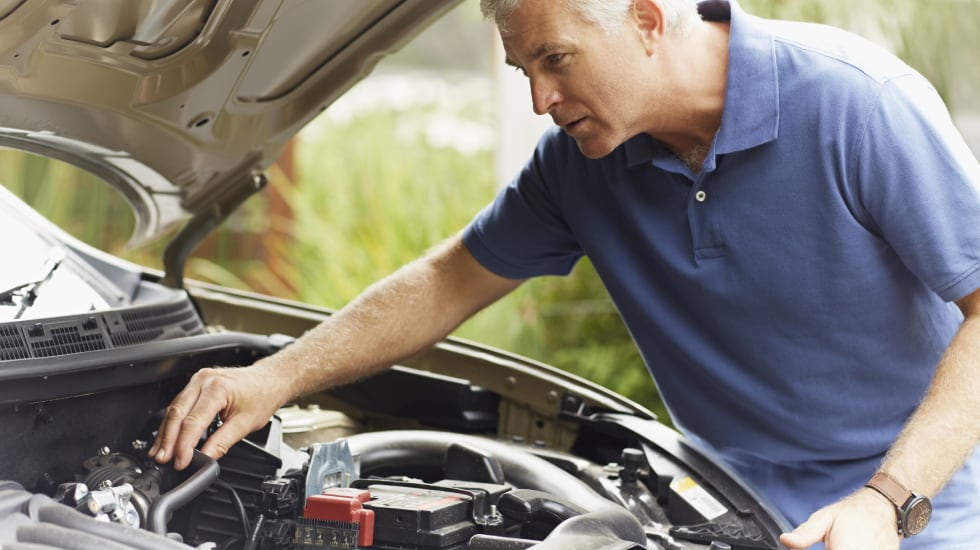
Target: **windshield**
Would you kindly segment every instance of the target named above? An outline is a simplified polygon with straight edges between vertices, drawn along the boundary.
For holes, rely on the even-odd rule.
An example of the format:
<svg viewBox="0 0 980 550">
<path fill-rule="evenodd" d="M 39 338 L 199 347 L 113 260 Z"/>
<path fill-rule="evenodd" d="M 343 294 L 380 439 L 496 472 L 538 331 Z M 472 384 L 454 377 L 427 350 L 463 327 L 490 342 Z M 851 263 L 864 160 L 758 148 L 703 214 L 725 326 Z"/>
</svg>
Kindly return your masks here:
<svg viewBox="0 0 980 550">
<path fill-rule="evenodd" d="M 19 319 L 32 319 L 105 310 L 111 308 L 108 302 L 89 282 L 92 278 L 77 262 L 74 255 L 64 245 L 45 234 L 24 215 L 23 211 L 14 205 L 17 199 L 5 192 L 0 194 L 0 233 L 3 237 L 0 247 L 2 262 L 0 270 L 0 323 Z"/>
</svg>

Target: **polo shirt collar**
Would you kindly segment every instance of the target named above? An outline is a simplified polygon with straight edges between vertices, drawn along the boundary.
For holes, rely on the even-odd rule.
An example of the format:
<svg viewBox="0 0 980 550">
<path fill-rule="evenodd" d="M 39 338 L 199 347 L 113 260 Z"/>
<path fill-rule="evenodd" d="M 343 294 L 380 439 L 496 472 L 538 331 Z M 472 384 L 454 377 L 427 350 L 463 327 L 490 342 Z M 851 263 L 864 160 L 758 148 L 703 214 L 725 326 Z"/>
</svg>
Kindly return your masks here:
<svg viewBox="0 0 980 550">
<path fill-rule="evenodd" d="M 772 141 L 777 137 L 779 117 L 778 81 L 773 36 L 762 24 L 759 19 L 744 12 L 734 1 L 730 1 L 731 9 L 731 32 L 725 102 L 720 129 L 716 139 L 715 154 L 722 154 L 745 150 Z"/>
<path fill-rule="evenodd" d="M 722 20 L 730 13 L 730 36 L 728 70 L 724 108 L 721 125 L 713 147 L 714 156 L 748 149 L 770 142 L 777 137 L 779 120 L 778 83 L 773 37 L 757 18 L 743 11 L 735 0 L 707 0 L 699 3 L 699 10 L 704 18 L 710 20 Z M 624 144 L 628 165 L 632 166 L 660 158 L 671 157 L 670 153 L 645 133 L 630 139 Z"/>
</svg>

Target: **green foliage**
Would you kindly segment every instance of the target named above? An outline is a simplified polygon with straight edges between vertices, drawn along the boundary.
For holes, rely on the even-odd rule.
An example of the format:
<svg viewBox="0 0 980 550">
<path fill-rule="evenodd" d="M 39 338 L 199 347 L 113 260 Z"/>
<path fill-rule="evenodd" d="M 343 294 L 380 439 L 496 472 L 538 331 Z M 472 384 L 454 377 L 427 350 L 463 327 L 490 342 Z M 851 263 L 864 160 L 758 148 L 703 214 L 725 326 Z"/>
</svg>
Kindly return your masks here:
<svg viewBox="0 0 980 550">
<path fill-rule="evenodd" d="M 120 195 L 102 181 L 88 173 L 65 163 L 53 162 L 45 158 L 16 151 L 0 149 L 0 183 L 60 225 L 64 229 L 87 243 L 112 250 L 122 249 L 134 225 L 132 213 Z M 93 224 L 90 220 L 103 220 L 104 223 Z"/>
<path fill-rule="evenodd" d="M 294 214 L 291 232 L 293 249 L 289 256 L 296 273 L 298 297 L 304 301 L 339 306 L 350 300 L 366 286 L 420 255 L 428 248 L 452 235 L 493 195 L 492 157 L 486 152 L 467 157 L 451 149 L 442 149 L 429 145 L 423 137 L 405 129 L 425 112 L 402 112 L 381 109 L 364 112 L 347 122 L 322 124 L 325 130 L 299 144 L 300 181 L 286 194 Z"/>
<path fill-rule="evenodd" d="M 975 55 L 980 48 L 980 0 L 943 0 L 928 2 L 913 0 L 868 0 L 860 3 L 847 0 L 744 0 L 740 3 L 748 12 L 765 17 L 826 23 L 851 30 L 882 45 L 904 60 L 930 80 L 951 108 L 980 109 L 980 98 L 974 92 L 980 84 L 980 70 L 976 69 Z"/>
<path fill-rule="evenodd" d="M 136 248 L 128 246 L 135 224 L 132 211 L 122 195 L 97 177 L 77 167 L 19 151 L 0 148 L 0 183 L 70 234 L 86 243 L 124 259 L 155 269 L 162 269 L 162 256 L 166 237 Z M 199 248 L 197 257 L 189 260 L 186 272 L 188 277 L 212 281 L 242 289 L 256 289 L 249 279 L 261 278 L 259 271 L 265 269 L 263 263 L 241 258 L 238 248 L 242 248 L 242 243 L 263 232 L 267 224 L 257 213 L 264 209 L 265 198 L 260 195 L 251 199 Z"/>
</svg>

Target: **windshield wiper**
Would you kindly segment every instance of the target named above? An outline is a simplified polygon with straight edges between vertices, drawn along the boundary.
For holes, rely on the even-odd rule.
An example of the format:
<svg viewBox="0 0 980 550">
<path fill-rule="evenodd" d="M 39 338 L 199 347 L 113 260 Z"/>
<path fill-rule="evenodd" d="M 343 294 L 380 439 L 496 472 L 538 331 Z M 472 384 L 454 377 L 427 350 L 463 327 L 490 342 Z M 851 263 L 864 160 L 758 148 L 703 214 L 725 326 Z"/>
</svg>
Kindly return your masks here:
<svg viewBox="0 0 980 550">
<path fill-rule="evenodd" d="M 0 293 L 0 305 L 17 305 L 14 301 L 15 296 L 20 298 L 20 308 L 14 318 L 19 319 L 27 309 L 33 306 L 38 296 L 38 290 L 42 285 L 50 280 L 67 255 L 64 249 L 59 247 L 53 247 L 41 267 L 40 273 L 37 279 L 16 286 Z"/>
</svg>

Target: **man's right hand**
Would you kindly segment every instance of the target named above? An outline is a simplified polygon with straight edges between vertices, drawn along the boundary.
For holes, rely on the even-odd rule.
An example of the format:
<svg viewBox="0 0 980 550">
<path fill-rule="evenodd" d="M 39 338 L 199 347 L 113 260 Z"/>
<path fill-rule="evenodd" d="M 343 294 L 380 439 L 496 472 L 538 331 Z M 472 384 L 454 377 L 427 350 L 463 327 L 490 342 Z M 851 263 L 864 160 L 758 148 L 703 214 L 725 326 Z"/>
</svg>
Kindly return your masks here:
<svg viewBox="0 0 980 550">
<path fill-rule="evenodd" d="M 201 451 L 215 460 L 225 455 L 232 446 L 250 433 L 263 427 L 287 398 L 282 397 L 282 384 L 277 384 L 277 376 L 257 364 L 251 367 L 235 368 L 210 368 L 199 371 L 190 380 L 185 388 L 176 396 L 167 410 L 149 454 L 160 464 L 173 460 L 176 470 L 183 470 L 190 463 L 195 447 L 216 416 L 220 415 L 221 425 L 205 442 Z"/>
</svg>

